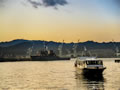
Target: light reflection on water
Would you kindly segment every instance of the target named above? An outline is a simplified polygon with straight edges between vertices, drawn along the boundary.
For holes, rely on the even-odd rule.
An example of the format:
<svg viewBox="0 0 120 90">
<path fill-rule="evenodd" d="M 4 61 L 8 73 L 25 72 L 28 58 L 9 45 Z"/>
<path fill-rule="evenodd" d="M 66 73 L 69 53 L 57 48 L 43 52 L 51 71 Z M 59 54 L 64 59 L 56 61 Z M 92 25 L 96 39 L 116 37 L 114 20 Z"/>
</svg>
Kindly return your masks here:
<svg viewBox="0 0 120 90">
<path fill-rule="evenodd" d="M 6 62 L 0 63 L 0 90 L 119 90 L 120 88 L 120 63 L 115 63 L 113 60 L 115 59 L 112 59 L 109 61 L 108 62 L 107 59 L 104 62 L 104 64 L 107 68 L 101 76 L 97 77 L 91 77 L 85 76 L 78 74 L 76 74 L 76 70 L 74 67 L 74 61 L 57 61 L 39 62 Z"/>
<path fill-rule="evenodd" d="M 77 89 L 81 89 L 82 86 L 82 89 L 87 90 L 104 90 L 104 86 L 105 80 L 103 75 L 100 75 L 96 77 L 96 76 L 82 75 L 77 73 L 75 74 L 76 78 Z"/>
</svg>

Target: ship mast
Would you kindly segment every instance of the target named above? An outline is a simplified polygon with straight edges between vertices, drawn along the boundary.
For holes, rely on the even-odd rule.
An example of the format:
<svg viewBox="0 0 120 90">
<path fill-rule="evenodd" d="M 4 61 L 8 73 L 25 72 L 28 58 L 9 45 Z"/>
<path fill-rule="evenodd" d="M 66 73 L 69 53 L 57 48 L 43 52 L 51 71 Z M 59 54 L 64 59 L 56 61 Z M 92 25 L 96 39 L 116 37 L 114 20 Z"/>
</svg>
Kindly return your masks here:
<svg viewBox="0 0 120 90">
<path fill-rule="evenodd" d="M 48 47 L 45 41 L 43 43 L 44 47 L 44 51 L 48 51 Z"/>
</svg>

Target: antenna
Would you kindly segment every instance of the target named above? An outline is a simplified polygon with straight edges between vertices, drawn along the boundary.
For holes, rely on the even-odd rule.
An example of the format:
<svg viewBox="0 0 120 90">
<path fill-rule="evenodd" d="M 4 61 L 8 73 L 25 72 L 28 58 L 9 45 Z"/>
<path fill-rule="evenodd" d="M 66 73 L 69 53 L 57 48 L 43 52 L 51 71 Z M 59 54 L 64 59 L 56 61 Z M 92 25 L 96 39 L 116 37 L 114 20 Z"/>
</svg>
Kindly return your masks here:
<svg viewBox="0 0 120 90">
<path fill-rule="evenodd" d="M 47 51 L 48 51 L 48 48 L 46 42 L 45 41 L 43 42 L 44 46 L 44 50 Z"/>
</svg>

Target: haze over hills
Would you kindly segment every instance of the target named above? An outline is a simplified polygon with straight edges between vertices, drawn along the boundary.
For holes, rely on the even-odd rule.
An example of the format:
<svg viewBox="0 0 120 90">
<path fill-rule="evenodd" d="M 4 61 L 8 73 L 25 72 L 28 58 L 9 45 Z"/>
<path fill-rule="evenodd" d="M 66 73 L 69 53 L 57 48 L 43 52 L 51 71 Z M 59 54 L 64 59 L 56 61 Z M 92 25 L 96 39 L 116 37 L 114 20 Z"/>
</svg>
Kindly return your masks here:
<svg viewBox="0 0 120 90">
<path fill-rule="evenodd" d="M 92 41 L 83 42 L 75 43 L 64 43 L 49 41 L 33 40 L 32 40 L 17 39 L 12 41 L 6 42 L 0 42 L 0 56 L 7 56 L 11 57 L 16 56 L 20 57 L 21 56 L 25 56 L 23 57 L 30 55 L 36 55 L 38 51 L 43 50 L 44 48 L 44 43 L 46 44 L 49 50 L 54 50 L 57 55 L 59 55 L 59 51 L 60 45 L 63 45 L 62 50 L 61 48 L 62 52 L 62 55 L 70 56 L 75 55 L 75 49 L 76 51 L 76 56 L 80 56 L 85 46 L 92 54 L 92 55 L 100 57 L 115 57 L 115 51 L 116 47 L 120 48 L 120 42 L 105 42 L 101 43 Z M 31 48 L 32 50 L 32 51 L 30 54 L 29 51 Z"/>
<path fill-rule="evenodd" d="M 2 47 L 6 47 L 18 44 L 29 41 L 29 40 L 20 39 L 16 39 L 11 41 L 5 42 L 0 42 L 0 46 Z"/>
</svg>

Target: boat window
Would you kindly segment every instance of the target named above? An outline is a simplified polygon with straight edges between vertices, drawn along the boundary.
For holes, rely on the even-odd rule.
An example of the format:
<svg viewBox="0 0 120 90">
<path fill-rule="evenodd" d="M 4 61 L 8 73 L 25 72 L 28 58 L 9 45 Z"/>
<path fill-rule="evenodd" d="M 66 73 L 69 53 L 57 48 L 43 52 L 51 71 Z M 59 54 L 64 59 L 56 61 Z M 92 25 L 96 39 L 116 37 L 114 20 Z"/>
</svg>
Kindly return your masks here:
<svg viewBox="0 0 120 90">
<path fill-rule="evenodd" d="M 100 63 L 98 64 L 103 65 L 103 62 L 101 61 L 98 62 Z"/>
<path fill-rule="evenodd" d="M 86 64 L 89 65 L 103 65 L 102 61 L 86 61 Z"/>
</svg>

